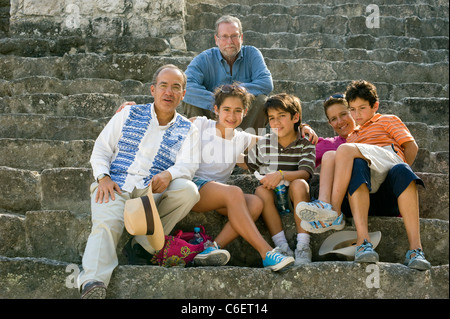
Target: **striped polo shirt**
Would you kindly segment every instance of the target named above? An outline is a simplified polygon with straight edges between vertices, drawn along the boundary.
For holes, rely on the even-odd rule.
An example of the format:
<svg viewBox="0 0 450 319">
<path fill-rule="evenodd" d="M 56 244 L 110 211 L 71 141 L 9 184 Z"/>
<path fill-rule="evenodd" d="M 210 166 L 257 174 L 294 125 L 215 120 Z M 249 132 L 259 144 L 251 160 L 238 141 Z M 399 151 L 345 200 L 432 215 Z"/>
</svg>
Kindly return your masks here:
<svg viewBox="0 0 450 319">
<path fill-rule="evenodd" d="M 313 176 L 315 164 L 315 147 L 308 139 L 302 138 L 300 134 L 297 135 L 297 139 L 286 147 L 284 147 L 278 143 L 278 138 L 276 134 L 267 134 L 259 140 L 257 144 L 251 149 L 245 157 L 244 160 L 251 172 L 258 170 L 262 175 L 280 170 L 290 171 L 305 170 L 312 176 Z"/>
<path fill-rule="evenodd" d="M 371 119 L 361 126 L 359 126 L 351 133 L 347 139 L 347 143 L 361 143 L 375 145 L 382 147 L 390 145 L 393 145 L 394 149 L 401 158 L 406 162 L 406 159 L 401 145 L 405 143 L 405 142 L 414 141 L 414 138 L 404 123 L 395 115 L 389 115 L 375 114 Z"/>
</svg>

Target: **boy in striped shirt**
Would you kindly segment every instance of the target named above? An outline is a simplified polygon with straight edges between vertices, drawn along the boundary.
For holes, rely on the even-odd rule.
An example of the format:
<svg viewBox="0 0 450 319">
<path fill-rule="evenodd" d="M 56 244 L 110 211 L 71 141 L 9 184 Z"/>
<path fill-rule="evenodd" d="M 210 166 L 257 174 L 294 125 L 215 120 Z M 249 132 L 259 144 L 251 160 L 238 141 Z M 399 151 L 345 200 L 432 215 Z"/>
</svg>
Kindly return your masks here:
<svg viewBox="0 0 450 319">
<path fill-rule="evenodd" d="M 418 196 L 416 183 L 423 185 L 423 181 L 413 173 L 410 167 L 413 163 L 417 154 L 418 147 L 413 137 L 403 122 L 396 115 L 383 115 L 378 113 L 379 103 L 376 88 L 373 84 L 366 81 L 353 81 L 346 90 L 345 97 L 348 103 L 351 114 L 358 126 L 347 138 L 347 142 L 339 146 L 335 155 L 334 174 L 331 192 L 331 209 L 295 209 L 298 216 L 303 219 L 302 226 L 306 229 L 313 232 L 322 232 L 332 228 L 333 220 L 342 216 L 341 207 L 345 195 L 349 191 L 349 201 L 357 233 L 357 239 L 355 255 L 355 262 L 378 262 L 378 254 L 374 251 L 368 232 L 369 193 L 376 193 L 383 182 L 389 178 L 392 192 L 397 196 L 398 208 L 403 218 L 409 242 L 410 248 L 406 255 L 405 262 L 409 267 L 421 270 L 426 270 L 432 268 L 430 264 L 425 258 L 422 248 L 420 237 Z M 359 157 L 368 163 L 367 179 L 359 184 L 353 192 L 354 188 L 352 176 L 353 161 Z M 395 173 L 401 165 L 402 174 Z"/>
<path fill-rule="evenodd" d="M 261 186 L 256 189 L 255 194 L 263 200 L 264 204 L 262 216 L 275 244 L 281 253 L 287 256 L 294 256 L 294 252 L 290 249 L 284 233 L 281 218 L 275 203 L 275 195 L 274 190 L 280 183 L 289 182 L 287 201 L 292 201 L 295 207 L 300 201 L 310 201 L 309 182 L 314 172 L 315 160 L 315 146 L 307 139 L 302 137 L 298 129 L 301 125 L 302 113 L 300 100 L 292 95 L 282 93 L 267 98 L 264 108 L 272 132 L 261 138 L 255 146 L 249 150 L 248 155 L 244 158 L 244 162 L 251 171 L 256 171 L 265 176 L 260 179 Z M 301 221 L 294 213 L 297 231 L 297 246 L 295 251 L 295 265 L 311 262 L 311 250 L 309 244 L 309 233 L 300 227 Z"/>
</svg>

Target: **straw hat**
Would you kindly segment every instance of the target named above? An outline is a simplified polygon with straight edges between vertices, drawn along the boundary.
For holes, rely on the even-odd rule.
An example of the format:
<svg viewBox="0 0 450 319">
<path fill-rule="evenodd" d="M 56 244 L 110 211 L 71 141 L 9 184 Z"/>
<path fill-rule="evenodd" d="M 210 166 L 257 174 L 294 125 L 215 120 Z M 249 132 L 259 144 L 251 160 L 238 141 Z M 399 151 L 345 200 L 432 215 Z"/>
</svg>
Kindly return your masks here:
<svg viewBox="0 0 450 319">
<path fill-rule="evenodd" d="M 321 246 L 319 250 L 319 255 L 321 256 L 326 254 L 333 253 L 343 255 L 348 259 L 354 259 L 356 246 L 357 232 L 355 231 L 340 231 L 334 233 L 325 239 Z M 370 239 L 374 249 L 377 247 L 381 239 L 381 232 L 379 231 L 369 233 Z"/>
<path fill-rule="evenodd" d="M 130 235 L 146 235 L 147 239 L 152 247 L 157 251 L 163 248 L 165 240 L 163 227 L 160 218 L 156 205 L 154 201 L 150 184 L 148 187 L 148 195 L 132 199 L 126 201 L 124 211 L 124 221 L 126 229 Z"/>
</svg>

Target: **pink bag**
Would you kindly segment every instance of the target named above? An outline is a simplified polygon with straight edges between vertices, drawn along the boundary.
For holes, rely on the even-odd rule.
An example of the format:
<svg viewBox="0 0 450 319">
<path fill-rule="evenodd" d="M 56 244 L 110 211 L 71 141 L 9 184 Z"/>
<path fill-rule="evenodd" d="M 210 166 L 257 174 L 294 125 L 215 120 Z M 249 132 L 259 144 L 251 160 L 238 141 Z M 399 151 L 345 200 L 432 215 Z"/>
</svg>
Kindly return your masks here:
<svg viewBox="0 0 450 319">
<path fill-rule="evenodd" d="M 176 266 L 183 267 L 189 265 L 197 254 L 204 250 L 204 243 L 209 240 L 211 240 L 211 237 L 205 234 L 205 228 L 200 225 L 200 234 L 203 239 L 203 242 L 195 245 L 187 242 L 194 238 L 194 232 L 184 232 L 181 230 L 176 231 L 175 235 L 171 236 L 165 236 L 165 243 L 163 248 L 152 258 L 151 262 L 165 267 L 172 267 Z"/>
</svg>

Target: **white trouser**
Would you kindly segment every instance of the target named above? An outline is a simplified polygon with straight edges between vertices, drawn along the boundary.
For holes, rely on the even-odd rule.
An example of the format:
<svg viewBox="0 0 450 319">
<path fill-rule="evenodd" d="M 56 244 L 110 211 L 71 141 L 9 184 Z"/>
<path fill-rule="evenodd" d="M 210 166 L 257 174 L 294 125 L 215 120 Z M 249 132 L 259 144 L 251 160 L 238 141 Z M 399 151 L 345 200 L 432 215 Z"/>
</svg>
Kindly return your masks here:
<svg viewBox="0 0 450 319">
<path fill-rule="evenodd" d="M 132 193 L 123 191 L 121 195 L 116 192 L 114 202 L 110 198 L 108 203 L 95 203 L 98 184 L 94 182 L 91 186 L 91 195 L 92 229 L 88 239 L 82 261 L 83 269 L 78 278 L 78 286 L 80 287 L 84 282 L 92 280 L 102 281 L 107 287 L 113 271 L 118 264 L 118 258 L 116 252 L 116 247 L 124 229 L 124 220 L 123 216 L 125 201 L 131 199 L 147 195 L 147 189 L 134 189 Z M 185 179 L 180 178 L 172 181 L 166 191 L 160 194 L 153 194 L 166 236 L 172 231 L 175 225 L 189 213 L 191 209 L 198 201 L 200 197 L 196 186 L 193 182 Z M 136 241 L 144 247 L 150 253 L 156 252 L 151 246 L 145 236 L 135 236 Z"/>
</svg>

